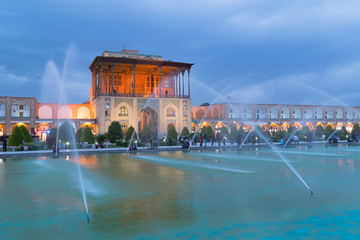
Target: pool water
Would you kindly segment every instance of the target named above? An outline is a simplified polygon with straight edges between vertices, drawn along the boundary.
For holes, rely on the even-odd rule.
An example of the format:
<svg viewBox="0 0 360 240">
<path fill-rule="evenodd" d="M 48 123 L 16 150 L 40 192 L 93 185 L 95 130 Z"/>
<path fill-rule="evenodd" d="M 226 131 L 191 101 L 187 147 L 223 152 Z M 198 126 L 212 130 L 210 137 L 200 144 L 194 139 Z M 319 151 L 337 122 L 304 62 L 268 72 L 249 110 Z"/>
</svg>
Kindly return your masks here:
<svg viewBox="0 0 360 240">
<path fill-rule="evenodd" d="M 177 239 L 360 239 L 360 146 L 343 146 L 336 147 L 307 147 L 278 149 L 281 153 L 298 172 L 313 191 L 313 196 L 304 185 L 271 149 L 265 148 L 237 151 L 167 152 L 152 153 L 88 155 L 79 157 L 91 220 L 88 224 L 75 157 L 64 156 L 57 159 L 44 157 L 0 159 L 0 239 Z"/>
</svg>

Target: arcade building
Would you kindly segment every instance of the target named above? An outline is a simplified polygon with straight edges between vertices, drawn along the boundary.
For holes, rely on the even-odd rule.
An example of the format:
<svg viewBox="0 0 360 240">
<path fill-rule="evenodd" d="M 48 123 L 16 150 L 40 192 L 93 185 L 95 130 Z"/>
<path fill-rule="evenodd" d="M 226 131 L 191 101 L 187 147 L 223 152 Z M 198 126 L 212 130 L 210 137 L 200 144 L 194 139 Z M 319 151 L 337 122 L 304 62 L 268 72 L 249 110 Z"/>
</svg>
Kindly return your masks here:
<svg viewBox="0 0 360 240">
<path fill-rule="evenodd" d="M 71 104 L 61 105 L 54 103 L 40 103 L 33 97 L 0 97 L 0 137 L 9 135 L 15 125 L 25 125 L 32 135 L 37 135 L 43 142 L 53 127 L 57 127 L 67 120 L 76 129 L 89 126 L 95 134 L 102 134 L 107 132 L 108 127 L 112 121 L 119 121 L 125 136 L 128 127 L 133 126 L 137 132 L 141 132 L 145 125 L 149 126 L 154 136 L 159 138 L 166 137 L 169 128 L 173 126 L 179 134 L 185 126 L 194 132 L 209 124 L 218 133 L 223 125 L 229 129 L 234 125 L 238 128 L 242 127 L 246 131 L 252 131 L 255 126 L 259 125 L 266 131 L 275 132 L 279 130 L 287 130 L 291 125 L 299 129 L 308 126 L 312 131 L 319 125 L 330 126 L 334 129 L 341 129 L 344 125 L 350 133 L 354 124 L 360 124 L 360 107 L 309 105 L 244 104 L 228 102 L 206 106 L 192 106 L 190 95 L 190 74 L 192 63 L 177 62 L 169 60 L 163 60 L 161 56 L 141 54 L 135 50 L 124 49 L 120 52 L 106 51 L 100 56 L 96 56 L 89 67 L 91 74 L 90 101 L 79 104 Z"/>
</svg>

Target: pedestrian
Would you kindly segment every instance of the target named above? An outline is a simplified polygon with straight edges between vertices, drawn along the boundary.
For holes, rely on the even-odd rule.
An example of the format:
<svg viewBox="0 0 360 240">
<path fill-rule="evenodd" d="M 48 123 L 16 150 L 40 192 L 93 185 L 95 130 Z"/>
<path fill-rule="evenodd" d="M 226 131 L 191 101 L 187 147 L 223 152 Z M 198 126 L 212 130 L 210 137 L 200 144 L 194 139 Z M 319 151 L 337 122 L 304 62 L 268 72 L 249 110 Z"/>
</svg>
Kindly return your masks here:
<svg viewBox="0 0 360 240">
<path fill-rule="evenodd" d="M 202 147 L 202 146 L 204 139 L 203 135 L 201 133 L 200 136 L 200 147 Z"/>
<path fill-rule="evenodd" d="M 3 142 L 3 152 L 6 152 L 7 150 L 7 139 L 4 139 Z"/>
<path fill-rule="evenodd" d="M 214 142 L 214 138 L 215 138 L 214 134 L 212 135 L 211 136 L 211 146 L 213 146 Z"/>
<path fill-rule="evenodd" d="M 206 148 L 207 140 L 207 134 L 205 132 L 204 137 L 204 142 Z"/>
</svg>

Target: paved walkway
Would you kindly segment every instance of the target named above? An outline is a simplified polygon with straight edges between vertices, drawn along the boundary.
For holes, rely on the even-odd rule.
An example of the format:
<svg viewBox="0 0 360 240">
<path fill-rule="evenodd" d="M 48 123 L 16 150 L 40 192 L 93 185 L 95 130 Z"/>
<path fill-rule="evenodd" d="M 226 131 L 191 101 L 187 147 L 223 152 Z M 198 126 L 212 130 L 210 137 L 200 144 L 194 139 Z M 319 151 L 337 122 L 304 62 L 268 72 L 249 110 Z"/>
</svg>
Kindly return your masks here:
<svg viewBox="0 0 360 240">
<path fill-rule="evenodd" d="M 94 154 L 117 153 L 128 153 L 127 148 L 121 147 L 116 148 L 91 149 L 76 149 L 78 150 L 73 149 L 67 150 L 63 149 L 59 151 L 59 155 L 71 155 L 78 154 L 82 155 L 89 154 Z M 36 150 L 34 151 L 16 151 L 0 152 L 0 158 L 13 157 L 40 156 L 54 156 L 53 150 Z M 191 146 L 191 150 L 198 150 L 203 149 L 203 150 L 228 149 L 236 149 L 239 147 L 235 144 L 233 145 L 229 144 L 224 147 L 223 145 L 219 147 L 218 145 L 211 146 L 211 144 L 207 144 L 207 147 L 200 148 L 200 144 L 199 143 Z M 182 146 L 159 146 L 158 150 L 152 150 L 145 147 L 138 147 L 138 152 L 143 152 L 166 151 L 183 151 Z M 260 143 L 258 144 L 244 144 L 242 148 L 252 148 L 265 147 L 268 145 L 264 143 Z M 299 142 L 300 147 L 302 145 L 314 144 L 318 145 L 320 144 L 324 144 L 324 141 L 315 141 L 311 143 Z M 275 146 L 280 147 L 280 143 L 274 143 Z M 340 141 L 340 143 L 346 143 L 346 141 Z M 293 144 L 287 146 L 294 146 Z"/>
</svg>

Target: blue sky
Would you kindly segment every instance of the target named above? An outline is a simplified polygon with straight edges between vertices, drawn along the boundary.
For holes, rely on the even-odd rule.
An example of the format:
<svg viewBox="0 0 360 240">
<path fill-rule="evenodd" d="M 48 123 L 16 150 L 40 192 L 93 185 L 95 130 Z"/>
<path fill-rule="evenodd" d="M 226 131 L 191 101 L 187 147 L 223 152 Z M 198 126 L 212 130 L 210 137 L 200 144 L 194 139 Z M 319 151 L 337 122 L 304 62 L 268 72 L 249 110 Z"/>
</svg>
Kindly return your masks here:
<svg viewBox="0 0 360 240">
<path fill-rule="evenodd" d="M 160 55 L 166 60 L 181 61 L 195 63 L 191 72 L 193 105 L 198 105 L 204 102 L 215 103 L 224 102 L 226 97 L 230 95 L 233 102 L 254 103 L 360 105 L 360 48 L 358 44 L 360 40 L 360 4 L 357 0 L 341 1 L 328 0 L 324 1 L 295 0 L 291 1 L 280 0 L 276 1 L 243 0 L 201 1 L 192 0 L 174 1 L 155 0 L 123 1 L 108 0 L 100 1 L 85 0 L 69 1 L 19 1 L 1 0 L 0 5 L 0 96 L 34 96 L 41 102 L 56 102 L 58 92 L 54 84 L 56 77 L 64 81 L 67 102 L 78 103 L 89 100 L 90 74 L 89 66 L 95 56 L 101 55 L 104 50 L 120 51 L 124 45 L 127 49 L 137 49 L 142 53 Z"/>
</svg>

